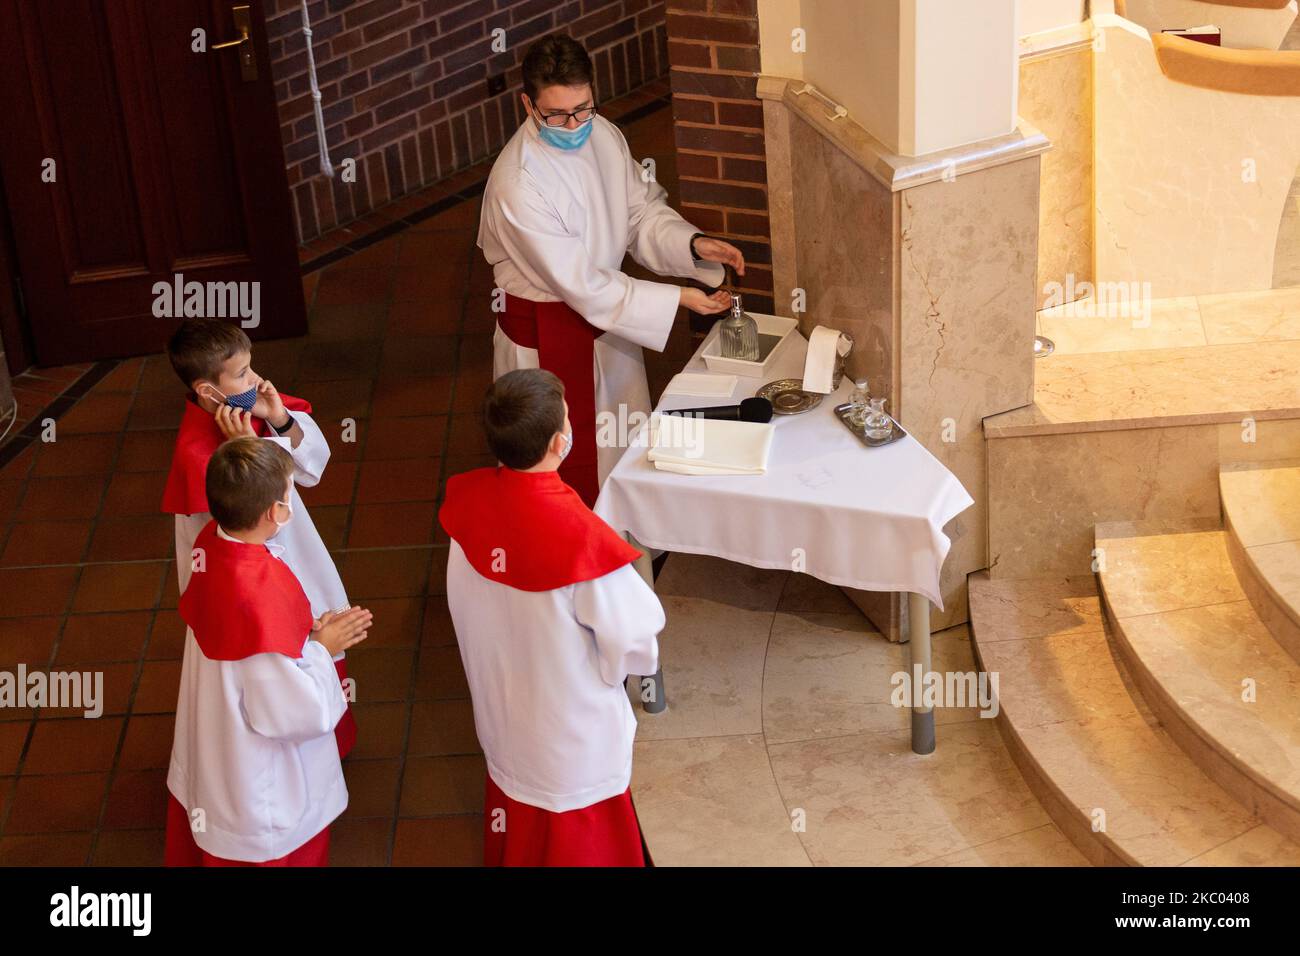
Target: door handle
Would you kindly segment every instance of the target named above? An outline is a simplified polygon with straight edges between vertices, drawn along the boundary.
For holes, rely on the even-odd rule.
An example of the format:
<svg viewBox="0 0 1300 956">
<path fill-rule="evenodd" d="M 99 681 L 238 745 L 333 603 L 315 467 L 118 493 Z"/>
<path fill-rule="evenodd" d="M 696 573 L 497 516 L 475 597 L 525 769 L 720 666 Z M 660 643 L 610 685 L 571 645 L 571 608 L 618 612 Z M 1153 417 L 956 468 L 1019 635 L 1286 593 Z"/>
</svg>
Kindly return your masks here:
<svg viewBox="0 0 1300 956">
<path fill-rule="evenodd" d="M 255 81 L 258 76 L 257 67 L 251 33 L 251 20 L 249 5 L 240 5 L 232 8 L 231 12 L 235 27 L 240 35 L 238 39 L 213 44 L 210 49 L 214 51 L 223 49 L 238 48 L 240 61 L 242 79 L 246 82 Z"/>
</svg>

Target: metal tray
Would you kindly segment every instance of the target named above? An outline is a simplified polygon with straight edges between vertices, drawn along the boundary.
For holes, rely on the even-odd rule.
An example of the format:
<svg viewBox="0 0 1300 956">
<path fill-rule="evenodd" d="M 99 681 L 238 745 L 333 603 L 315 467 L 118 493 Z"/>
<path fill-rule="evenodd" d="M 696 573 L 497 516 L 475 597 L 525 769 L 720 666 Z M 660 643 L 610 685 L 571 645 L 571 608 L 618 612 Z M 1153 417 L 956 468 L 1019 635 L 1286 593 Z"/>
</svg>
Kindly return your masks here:
<svg viewBox="0 0 1300 956">
<path fill-rule="evenodd" d="M 755 393 L 757 397 L 766 398 L 772 403 L 774 414 L 781 415 L 801 414 L 819 406 L 824 398 L 822 394 L 802 391 L 802 378 L 786 378 L 767 383 Z"/>
<path fill-rule="evenodd" d="M 892 416 L 888 416 L 892 425 L 890 436 L 878 440 L 867 437 L 862 429 L 849 422 L 848 414 L 853 405 L 845 403 L 835 407 L 834 411 L 838 420 L 867 447 L 878 447 L 892 443 L 902 438 L 907 434 Z"/>
</svg>

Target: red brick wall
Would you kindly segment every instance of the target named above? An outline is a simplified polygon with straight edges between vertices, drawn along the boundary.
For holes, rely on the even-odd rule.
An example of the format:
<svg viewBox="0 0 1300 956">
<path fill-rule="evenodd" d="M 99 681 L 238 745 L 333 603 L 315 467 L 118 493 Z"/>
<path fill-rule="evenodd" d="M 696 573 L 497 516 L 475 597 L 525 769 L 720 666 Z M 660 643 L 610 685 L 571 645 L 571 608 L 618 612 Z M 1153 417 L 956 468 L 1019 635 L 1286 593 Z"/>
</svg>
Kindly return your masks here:
<svg viewBox="0 0 1300 956">
<path fill-rule="evenodd" d="M 309 3 L 315 56 L 330 155 L 337 168 L 345 157 L 357 159 L 357 183 L 347 184 L 321 176 L 299 0 L 264 0 L 289 179 L 302 242 L 493 155 L 523 120 L 519 63 L 533 39 L 561 29 L 585 44 L 596 69 L 595 96 L 607 100 L 663 75 L 667 68 L 664 2 L 657 0 L 313 0 Z M 486 77 L 505 72 L 506 91 L 489 98 Z M 506 30 L 506 52 L 491 51 L 492 29 Z"/>
<path fill-rule="evenodd" d="M 736 281 L 746 303 L 756 311 L 772 313 L 772 282 L 762 104 L 755 95 L 759 66 L 757 0 L 667 0 L 667 28 L 682 214 L 701 229 L 724 236 L 744 251 L 747 273 Z"/>
</svg>

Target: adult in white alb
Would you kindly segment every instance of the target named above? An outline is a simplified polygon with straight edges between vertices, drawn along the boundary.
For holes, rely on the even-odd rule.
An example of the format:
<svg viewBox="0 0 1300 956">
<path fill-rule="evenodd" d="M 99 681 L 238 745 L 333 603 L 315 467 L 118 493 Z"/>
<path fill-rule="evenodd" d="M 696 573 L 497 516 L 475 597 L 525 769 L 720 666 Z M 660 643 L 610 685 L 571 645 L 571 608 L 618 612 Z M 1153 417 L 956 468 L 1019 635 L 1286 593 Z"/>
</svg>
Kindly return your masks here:
<svg viewBox="0 0 1300 956">
<path fill-rule="evenodd" d="M 597 444 L 597 417 L 614 424 L 651 411 L 641 348 L 663 351 L 680 305 L 704 315 L 724 312 L 731 302 L 727 292 L 633 278 L 620 271 L 625 253 L 655 273 L 689 278 L 715 289 L 725 281 L 723 262 L 744 275 L 744 257 L 734 245 L 705 236 L 666 204 L 666 190 L 632 156 L 620 129 L 596 113 L 592 87 L 592 62 L 582 46 L 565 34 L 544 37 L 531 47 L 522 64 L 524 106 L 529 116 L 506 144 L 494 164 L 484 192 L 478 243 L 495 272 L 494 378 L 514 369 L 544 367 L 565 383 L 575 446 L 559 473 L 592 506 L 599 487 L 622 453 L 619 427 L 602 429 L 611 439 Z"/>
</svg>

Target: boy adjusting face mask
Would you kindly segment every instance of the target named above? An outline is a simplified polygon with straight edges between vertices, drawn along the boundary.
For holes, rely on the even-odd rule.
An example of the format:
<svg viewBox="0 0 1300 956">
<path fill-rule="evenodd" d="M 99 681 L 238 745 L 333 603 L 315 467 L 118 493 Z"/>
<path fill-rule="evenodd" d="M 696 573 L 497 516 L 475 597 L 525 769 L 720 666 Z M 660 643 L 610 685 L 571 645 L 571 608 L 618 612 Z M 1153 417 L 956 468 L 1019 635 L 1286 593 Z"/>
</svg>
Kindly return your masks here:
<svg viewBox="0 0 1300 956">
<path fill-rule="evenodd" d="M 259 389 L 255 386 L 245 391 L 234 395 L 227 396 L 214 386 L 206 385 L 207 396 L 219 404 L 225 404 L 244 411 L 251 412 L 256 403 Z"/>
</svg>

